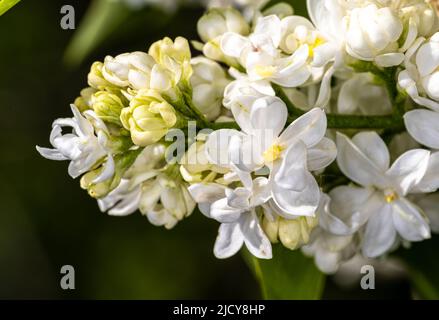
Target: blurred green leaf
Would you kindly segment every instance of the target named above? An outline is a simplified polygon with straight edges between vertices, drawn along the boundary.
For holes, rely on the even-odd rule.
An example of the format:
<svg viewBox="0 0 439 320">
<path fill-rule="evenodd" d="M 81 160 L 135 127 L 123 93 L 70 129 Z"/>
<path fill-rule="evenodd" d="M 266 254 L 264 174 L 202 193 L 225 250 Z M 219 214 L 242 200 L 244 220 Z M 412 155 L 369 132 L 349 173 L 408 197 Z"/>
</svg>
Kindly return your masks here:
<svg viewBox="0 0 439 320">
<path fill-rule="evenodd" d="M 304 256 L 299 250 L 293 251 L 287 249 L 280 245 L 273 245 L 273 259 L 269 260 L 259 260 L 246 251 L 245 255 L 245 259 L 258 280 L 259 281 L 264 299 L 304 300 L 315 300 L 320 298 L 323 292 L 325 280 L 325 276 L 316 268 L 313 260 Z"/>
<path fill-rule="evenodd" d="M 439 246 L 439 237 L 436 236 L 429 240 L 414 244 L 409 250 L 403 249 L 399 250 L 397 254 L 405 263 L 409 271 L 411 283 L 421 298 L 426 299 L 435 300 L 439 300 L 439 259 L 437 258 L 437 254 Z"/>
<path fill-rule="evenodd" d="M 107 0 L 97 0 L 92 2 L 81 24 L 75 33 L 65 53 L 64 59 L 66 64 L 69 66 L 77 66 L 105 39 L 122 24 L 122 22 L 130 15 L 130 11 L 122 2 Z"/>
<path fill-rule="evenodd" d="M 0 0 L 0 16 L 2 15 L 14 6 L 19 2 L 22 0 Z"/>
</svg>

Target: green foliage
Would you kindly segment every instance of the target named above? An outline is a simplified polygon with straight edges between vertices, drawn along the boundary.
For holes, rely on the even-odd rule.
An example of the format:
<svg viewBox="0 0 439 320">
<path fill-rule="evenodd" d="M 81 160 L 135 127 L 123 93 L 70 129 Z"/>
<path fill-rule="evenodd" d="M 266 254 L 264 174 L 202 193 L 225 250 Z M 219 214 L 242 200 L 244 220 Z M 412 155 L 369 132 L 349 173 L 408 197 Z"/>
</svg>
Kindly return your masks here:
<svg viewBox="0 0 439 320">
<path fill-rule="evenodd" d="M 429 240 L 414 244 L 410 249 L 402 249 L 397 252 L 398 256 L 403 259 L 408 268 L 411 282 L 418 295 L 423 299 L 438 300 L 439 298 L 439 276 L 438 272 L 439 268 L 439 260 L 437 256 L 439 245 L 439 237 L 436 236 Z"/>
<path fill-rule="evenodd" d="M 313 260 L 303 255 L 300 250 L 292 251 L 285 248 L 281 245 L 273 245 L 273 259 L 269 260 L 259 260 L 246 251 L 245 254 L 245 259 L 256 277 L 260 284 L 264 299 L 302 300 L 315 300 L 320 298 L 323 292 L 325 280 L 325 276 L 316 267 Z"/>
<path fill-rule="evenodd" d="M 21 1 L 19 0 L 0 0 L 0 16 L 2 15 L 14 6 L 19 2 Z"/>
</svg>

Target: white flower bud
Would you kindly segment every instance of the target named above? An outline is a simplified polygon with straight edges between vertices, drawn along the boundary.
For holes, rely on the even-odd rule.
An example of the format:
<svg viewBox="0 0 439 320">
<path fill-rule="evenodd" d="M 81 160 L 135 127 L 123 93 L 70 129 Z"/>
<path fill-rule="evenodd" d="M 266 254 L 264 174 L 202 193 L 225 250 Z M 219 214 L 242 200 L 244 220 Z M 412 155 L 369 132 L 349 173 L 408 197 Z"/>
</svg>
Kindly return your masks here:
<svg viewBox="0 0 439 320">
<path fill-rule="evenodd" d="M 206 117 L 209 120 L 215 120 L 220 115 L 222 104 L 222 100 L 225 88 L 229 82 L 225 72 L 219 64 L 211 60 L 202 57 L 199 57 L 192 59 L 191 64 L 194 72 L 191 78 L 191 83 L 193 90 L 193 94 L 192 98 L 195 105 Z"/>
<path fill-rule="evenodd" d="M 346 30 L 346 48 L 348 53 L 359 60 L 374 61 L 379 65 L 384 66 L 391 66 L 398 65 L 404 60 L 404 55 L 398 52 L 399 46 L 398 41 L 402 34 L 403 30 L 403 24 L 394 11 L 387 7 L 379 8 L 374 3 L 367 6 L 353 9 L 344 19 L 344 23 Z"/>
<path fill-rule="evenodd" d="M 242 15 L 236 9 L 230 8 L 214 8 L 207 11 L 199 20 L 197 25 L 197 29 L 201 39 L 205 42 L 215 39 L 220 36 L 227 32 L 234 32 L 243 35 L 247 35 L 249 32 L 249 26 Z"/>
<path fill-rule="evenodd" d="M 104 61 L 104 65 L 102 69 L 103 77 L 109 82 L 117 86 L 122 87 L 132 86 L 135 89 L 149 89 L 150 76 L 151 70 L 155 63 L 153 57 L 143 52 L 133 52 L 131 53 L 127 53 L 121 54 L 115 57 L 107 56 Z"/>
</svg>

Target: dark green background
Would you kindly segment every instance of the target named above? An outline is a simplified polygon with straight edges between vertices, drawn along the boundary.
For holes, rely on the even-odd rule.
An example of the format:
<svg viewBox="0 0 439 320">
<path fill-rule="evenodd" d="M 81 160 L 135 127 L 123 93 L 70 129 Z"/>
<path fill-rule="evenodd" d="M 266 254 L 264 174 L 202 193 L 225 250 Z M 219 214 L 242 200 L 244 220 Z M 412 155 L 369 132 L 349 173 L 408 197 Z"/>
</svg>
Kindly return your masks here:
<svg viewBox="0 0 439 320">
<path fill-rule="evenodd" d="M 259 288 L 240 255 L 224 261 L 215 259 L 212 250 L 218 227 L 217 223 L 207 219 L 197 212 L 170 231 L 152 226 L 139 213 L 123 218 L 110 217 L 100 212 L 95 201 L 79 188 L 79 182 L 67 176 L 67 162 L 54 162 L 41 158 L 35 150 L 35 144 L 47 146 L 51 123 L 55 118 L 70 116 L 69 105 L 85 85 L 88 68 L 94 60 L 102 60 L 107 53 L 112 55 L 131 50 L 146 50 L 150 43 L 163 37 L 182 35 L 195 40 L 196 22 L 203 10 L 196 8 L 184 8 L 172 17 L 147 9 L 134 14 L 104 41 L 82 65 L 76 68 L 66 68 L 62 59 L 66 47 L 75 31 L 60 29 L 60 7 L 65 4 L 72 4 L 76 10 L 76 23 L 80 22 L 88 6 L 88 1 L 43 1 L 25 0 L 0 18 L 0 244 L 0 298 L 90 298 L 133 299 L 259 298 Z M 374 292 L 340 290 L 329 280 L 324 298 L 349 298 L 409 297 L 409 290 L 406 281 L 388 284 L 384 281 Z M 72 264 L 76 271 L 76 291 L 62 291 L 59 285 L 61 265 Z M 303 13 L 303 1 L 299 5 Z"/>
</svg>

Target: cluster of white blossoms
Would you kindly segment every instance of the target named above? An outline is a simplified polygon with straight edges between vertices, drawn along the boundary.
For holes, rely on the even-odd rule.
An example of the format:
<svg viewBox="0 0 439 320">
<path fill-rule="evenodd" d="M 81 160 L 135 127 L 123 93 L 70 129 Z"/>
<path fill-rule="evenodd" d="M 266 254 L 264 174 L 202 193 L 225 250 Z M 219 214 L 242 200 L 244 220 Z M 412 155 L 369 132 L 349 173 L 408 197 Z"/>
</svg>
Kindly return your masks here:
<svg viewBox="0 0 439 320">
<path fill-rule="evenodd" d="M 202 214 L 221 223 L 213 253 L 219 258 L 227 258 L 237 253 L 244 245 L 255 256 L 262 259 L 272 259 L 272 244 L 278 243 L 292 250 L 301 249 L 306 254 L 314 257 L 318 267 L 325 273 L 334 273 L 342 263 L 357 255 L 372 258 L 382 257 L 403 246 L 430 238 L 432 232 L 439 232 L 439 192 L 439 128 L 439 20 L 433 4 L 423 0 L 308 0 L 309 19 L 295 14 L 287 3 L 261 9 L 248 18 L 238 9 L 217 7 L 209 9 L 198 21 L 199 41 L 193 41 L 193 52 L 187 39 L 179 37 L 174 40 L 166 38 L 155 43 L 145 52 L 124 53 L 93 64 L 88 77 L 88 85 L 71 106 L 73 117 L 54 121 L 51 136 L 52 149 L 37 147 L 41 155 L 51 160 L 70 160 L 69 173 L 73 178 L 81 176 L 81 187 L 98 200 L 99 208 L 110 215 L 123 216 L 139 210 L 152 224 L 170 229 L 198 208 Z M 203 54 L 194 57 L 197 50 Z"/>
</svg>

